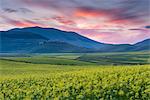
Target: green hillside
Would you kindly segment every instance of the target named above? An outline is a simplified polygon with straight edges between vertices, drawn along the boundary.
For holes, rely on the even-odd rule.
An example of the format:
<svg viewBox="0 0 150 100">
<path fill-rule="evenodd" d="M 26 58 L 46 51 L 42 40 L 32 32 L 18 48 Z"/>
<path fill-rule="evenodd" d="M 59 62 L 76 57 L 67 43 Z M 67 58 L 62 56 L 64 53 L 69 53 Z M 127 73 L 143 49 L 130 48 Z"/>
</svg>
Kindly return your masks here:
<svg viewBox="0 0 150 100">
<path fill-rule="evenodd" d="M 25 54 L 21 56 L 16 55 L 9 57 L 9 55 L 8 55 L 1 57 L 0 58 L 2 60 L 18 62 L 32 63 L 35 64 L 43 64 L 60 65 L 94 65 L 139 65 L 150 64 L 150 52 L 122 52 L 118 53 L 120 52 L 116 53 L 64 53 L 40 54 L 34 54 L 28 55 L 30 54 Z"/>
<path fill-rule="evenodd" d="M 99 53 L 89 54 L 85 54 L 77 58 L 77 60 L 82 61 L 84 61 L 94 63 L 101 65 L 137 65 L 150 64 L 150 52 L 123 52 L 121 53 Z"/>
</svg>

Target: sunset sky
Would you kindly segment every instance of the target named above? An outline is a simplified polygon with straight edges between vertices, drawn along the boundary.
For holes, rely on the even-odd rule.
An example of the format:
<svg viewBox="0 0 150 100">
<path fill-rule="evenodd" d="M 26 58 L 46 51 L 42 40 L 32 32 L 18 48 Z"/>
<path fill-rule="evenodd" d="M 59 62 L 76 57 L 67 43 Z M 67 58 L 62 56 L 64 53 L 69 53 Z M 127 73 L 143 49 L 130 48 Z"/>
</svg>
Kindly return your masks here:
<svg viewBox="0 0 150 100">
<path fill-rule="evenodd" d="M 150 20 L 149 22 L 150 15 L 149 14 L 150 10 L 149 6 L 150 4 L 150 0 L 0 0 L 0 30 L 2 31 L 14 28 L 30 27 L 34 26 L 45 27 L 55 28 L 67 31 L 73 31 L 90 38 L 100 42 L 118 44 L 124 44 L 128 43 L 132 44 L 141 41 L 145 39 L 150 38 Z"/>
</svg>

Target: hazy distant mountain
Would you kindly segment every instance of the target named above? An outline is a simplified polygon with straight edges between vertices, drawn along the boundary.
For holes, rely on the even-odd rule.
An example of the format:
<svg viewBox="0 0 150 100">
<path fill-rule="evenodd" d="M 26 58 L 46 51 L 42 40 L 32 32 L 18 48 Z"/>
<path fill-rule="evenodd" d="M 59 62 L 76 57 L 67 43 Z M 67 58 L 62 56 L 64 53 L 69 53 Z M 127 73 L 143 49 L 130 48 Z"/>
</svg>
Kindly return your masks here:
<svg viewBox="0 0 150 100">
<path fill-rule="evenodd" d="M 134 45 L 124 44 L 118 45 L 106 44 L 98 42 L 95 41 L 80 35 L 74 32 L 70 32 L 62 31 L 57 29 L 49 28 L 31 27 L 27 27 L 29 28 L 17 28 L 6 31 L 1 31 L 0 33 L 1 41 L 0 52 L 7 53 L 11 53 L 9 52 L 16 53 L 42 53 L 61 52 L 59 53 L 68 52 L 114 52 L 129 51 L 133 51 L 150 50 L 149 45 L 149 43 L 150 39 L 140 42 Z"/>
<path fill-rule="evenodd" d="M 99 51 L 104 52 L 122 52 L 137 51 L 146 51 L 150 50 L 150 39 L 147 39 L 145 40 L 132 45 L 128 44 L 123 44 L 111 45 L 107 45 L 100 49 Z"/>
</svg>

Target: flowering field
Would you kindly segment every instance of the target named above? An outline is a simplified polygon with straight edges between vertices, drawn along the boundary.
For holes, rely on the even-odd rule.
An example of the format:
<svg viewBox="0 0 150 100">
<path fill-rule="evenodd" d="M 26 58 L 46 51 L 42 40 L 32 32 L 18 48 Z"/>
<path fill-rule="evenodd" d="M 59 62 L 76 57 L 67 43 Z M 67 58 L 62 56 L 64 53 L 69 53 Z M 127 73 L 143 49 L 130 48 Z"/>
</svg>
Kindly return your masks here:
<svg viewBox="0 0 150 100">
<path fill-rule="evenodd" d="M 104 100 L 129 100 L 133 99 L 142 100 L 148 100 L 150 97 L 150 65 L 125 65 L 113 66 L 103 65 L 105 66 L 99 65 L 81 65 L 83 66 L 75 65 L 74 66 L 68 65 L 60 65 L 40 64 L 36 64 L 10 61 L 0 60 L 1 64 L 0 71 L 0 100 L 21 100 L 25 99 L 30 100 L 30 99 L 35 100 L 47 100 L 51 99 L 62 100 L 89 100 L 87 99 L 93 100 L 97 99 Z"/>
</svg>

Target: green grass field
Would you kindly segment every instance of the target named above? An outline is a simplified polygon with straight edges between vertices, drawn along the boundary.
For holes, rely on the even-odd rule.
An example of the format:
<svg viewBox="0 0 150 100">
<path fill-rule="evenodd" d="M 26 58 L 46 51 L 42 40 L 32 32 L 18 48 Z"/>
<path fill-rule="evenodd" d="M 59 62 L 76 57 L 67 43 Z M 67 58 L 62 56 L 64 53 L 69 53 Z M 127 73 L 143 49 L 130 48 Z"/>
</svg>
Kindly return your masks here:
<svg viewBox="0 0 150 100">
<path fill-rule="evenodd" d="M 50 54 L 18 56 L 11 56 L 7 55 L 7 56 L 0 57 L 0 100 L 54 100 L 52 99 L 59 100 L 149 100 L 150 96 L 150 67 L 149 52 L 134 52 L 132 53 L 104 53 L 82 54 Z"/>
</svg>

